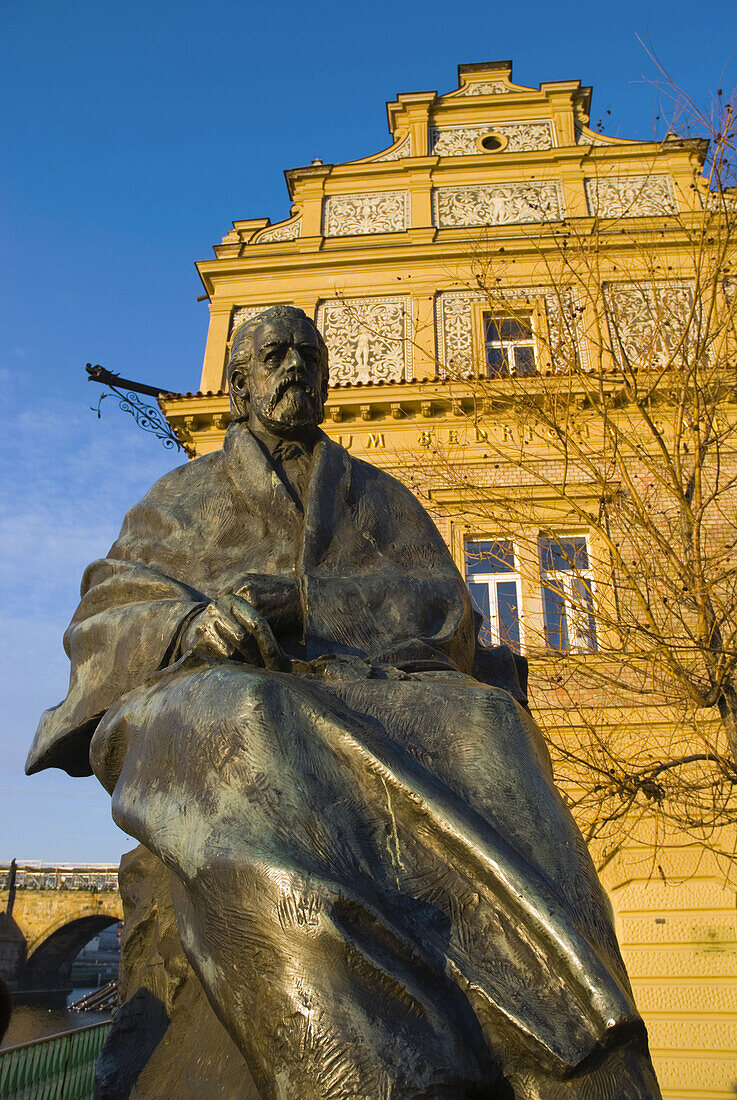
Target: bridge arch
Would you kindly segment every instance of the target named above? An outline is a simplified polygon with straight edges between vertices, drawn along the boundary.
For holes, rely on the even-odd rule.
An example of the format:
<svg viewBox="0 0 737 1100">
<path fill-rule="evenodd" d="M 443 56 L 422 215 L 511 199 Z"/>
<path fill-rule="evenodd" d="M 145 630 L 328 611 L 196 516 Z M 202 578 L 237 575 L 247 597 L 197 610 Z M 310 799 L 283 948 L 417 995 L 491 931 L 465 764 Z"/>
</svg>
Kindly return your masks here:
<svg viewBox="0 0 737 1100">
<path fill-rule="evenodd" d="M 37 945 L 27 958 L 20 976 L 20 985 L 26 990 L 66 990 L 71 988 L 71 970 L 74 960 L 84 946 L 105 928 L 119 921 L 120 916 L 95 912 L 67 921 L 53 931 Z"/>
<path fill-rule="evenodd" d="M 0 915 L 4 923 L 0 930 L 0 959 L 0 973 L 18 993 L 43 990 L 58 992 L 60 1001 L 71 986 L 71 965 L 79 950 L 104 928 L 123 919 L 122 903 L 117 886 L 117 865 L 45 865 L 38 862 L 14 865 L 0 865 Z"/>
</svg>

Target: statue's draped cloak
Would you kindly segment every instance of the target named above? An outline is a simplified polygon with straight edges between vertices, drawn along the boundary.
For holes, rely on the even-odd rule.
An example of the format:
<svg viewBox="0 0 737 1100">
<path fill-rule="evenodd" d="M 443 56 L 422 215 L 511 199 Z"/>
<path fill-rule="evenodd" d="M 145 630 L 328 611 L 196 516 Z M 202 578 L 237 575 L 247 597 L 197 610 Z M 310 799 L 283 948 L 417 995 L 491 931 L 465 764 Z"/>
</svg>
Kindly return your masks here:
<svg viewBox="0 0 737 1100">
<path fill-rule="evenodd" d="M 224 448 L 166 474 L 127 515 L 119 537 L 106 558 L 90 564 L 82 580 L 82 599 L 63 640 L 72 665 L 67 699 L 44 714 L 28 758 L 28 771 L 56 765 L 81 776 L 91 774 L 87 748 L 96 724 L 112 702 L 170 662 L 182 624 L 208 602 L 243 585 L 252 573 L 298 579 L 302 591 L 305 654 L 309 659 L 329 652 L 436 663 L 445 656 L 459 668 L 471 670 L 474 636 L 469 596 L 440 536 L 415 498 L 393 478 L 358 460 L 322 434 L 315 447 L 306 511 L 300 511 L 259 444 L 244 425 L 236 424 L 227 431 Z"/>
<path fill-rule="evenodd" d="M 114 819 L 170 867 L 178 936 L 211 1004 L 246 1060 L 264 1097 L 409 1097 L 454 1081 L 493 1083 L 498 1065 L 509 1077 L 535 1064 L 562 1081 L 602 1050 L 643 1033 L 612 928 L 610 912 L 583 841 L 552 782 L 549 759 L 537 726 L 508 693 L 471 679 L 475 635 L 468 593 L 435 527 L 412 495 L 399 483 L 320 436 L 303 515 L 246 427 L 233 425 L 222 450 L 166 475 L 128 515 L 110 556 L 87 569 L 80 606 L 64 639 L 72 664 L 68 698 L 43 716 L 29 759 L 29 771 L 58 765 L 77 775 L 94 771 L 113 796 Z M 287 652 L 306 661 L 336 653 L 310 674 L 264 671 L 237 662 L 178 657 L 180 636 L 190 617 L 215 597 L 238 590 L 252 574 L 269 574 L 299 582 L 305 629 L 301 638 L 280 639 Z"/>
</svg>

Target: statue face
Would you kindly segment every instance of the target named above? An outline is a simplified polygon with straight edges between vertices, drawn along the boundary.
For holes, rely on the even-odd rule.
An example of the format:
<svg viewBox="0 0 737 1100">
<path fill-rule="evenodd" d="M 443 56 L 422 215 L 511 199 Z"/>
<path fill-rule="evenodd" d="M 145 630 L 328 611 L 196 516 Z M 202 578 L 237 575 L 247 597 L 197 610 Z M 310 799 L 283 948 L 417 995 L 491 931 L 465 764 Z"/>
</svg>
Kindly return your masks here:
<svg viewBox="0 0 737 1100">
<path fill-rule="evenodd" d="M 278 317 L 261 323 L 253 333 L 253 352 L 248 373 L 251 424 L 258 427 L 258 422 L 277 434 L 292 437 L 311 432 L 319 425 L 323 417 L 322 386 L 322 366 L 320 360 L 320 350 L 314 328 L 305 320 Z M 231 387 L 238 384 L 238 378 L 231 376 Z"/>
</svg>

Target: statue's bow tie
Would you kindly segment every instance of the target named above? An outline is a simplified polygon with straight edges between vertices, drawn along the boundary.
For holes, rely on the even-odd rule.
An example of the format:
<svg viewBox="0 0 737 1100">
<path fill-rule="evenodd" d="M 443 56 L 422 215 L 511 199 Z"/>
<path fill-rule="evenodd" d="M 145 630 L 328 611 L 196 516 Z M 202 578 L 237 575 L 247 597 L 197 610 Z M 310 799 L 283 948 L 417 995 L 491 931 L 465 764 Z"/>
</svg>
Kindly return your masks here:
<svg viewBox="0 0 737 1100">
<path fill-rule="evenodd" d="M 272 454 L 275 460 L 287 461 L 291 459 L 300 457 L 308 454 L 307 448 L 299 442 L 290 440 L 282 440 L 275 445 Z"/>
</svg>

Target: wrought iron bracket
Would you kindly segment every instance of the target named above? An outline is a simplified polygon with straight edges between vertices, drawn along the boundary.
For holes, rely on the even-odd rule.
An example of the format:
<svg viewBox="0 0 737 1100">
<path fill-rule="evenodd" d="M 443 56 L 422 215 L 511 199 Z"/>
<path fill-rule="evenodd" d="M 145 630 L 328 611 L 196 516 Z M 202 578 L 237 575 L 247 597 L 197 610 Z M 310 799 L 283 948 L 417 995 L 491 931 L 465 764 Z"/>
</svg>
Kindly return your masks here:
<svg viewBox="0 0 737 1100">
<path fill-rule="evenodd" d="M 163 416 L 157 404 L 148 404 L 141 400 L 139 394 L 157 398 L 166 391 L 150 386 L 123 378 L 98 364 L 92 365 L 88 363 L 85 368 L 90 380 L 107 387 L 109 392 L 101 394 L 96 406 L 91 407 L 100 420 L 102 411 L 102 402 L 108 397 L 113 396 L 117 398 L 120 409 L 132 415 L 138 427 L 159 439 L 165 448 L 185 450 L 184 446 L 172 428 Z"/>
</svg>

